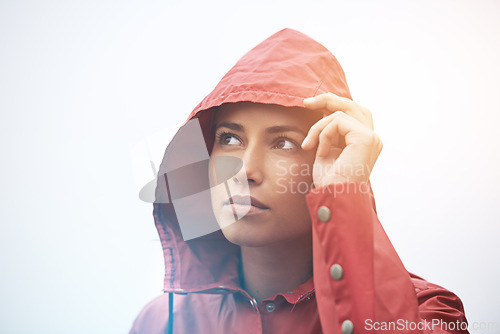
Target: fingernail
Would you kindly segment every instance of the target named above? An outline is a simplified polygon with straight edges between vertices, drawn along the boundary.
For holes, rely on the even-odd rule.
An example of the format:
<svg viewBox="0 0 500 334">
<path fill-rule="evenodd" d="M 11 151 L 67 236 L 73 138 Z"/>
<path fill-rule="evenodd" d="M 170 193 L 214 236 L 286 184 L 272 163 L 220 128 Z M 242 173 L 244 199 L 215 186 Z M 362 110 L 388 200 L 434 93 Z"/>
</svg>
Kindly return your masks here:
<svg viewBox="0 0 500 334">
<path fill-rule="evenodd" d="M 305 99 L 304 98 L 303 102 L 306 103 L 312 102 L 315 98 L 316 97 L 310 97 Z"/>
<path fill-rule="evenodd" d="M 308 137 L 306 137 L 303 141 L 301 145 L 302 149 L 304 146 L 305 145 L 309 142 L 309 141 Z"/>
</svg>

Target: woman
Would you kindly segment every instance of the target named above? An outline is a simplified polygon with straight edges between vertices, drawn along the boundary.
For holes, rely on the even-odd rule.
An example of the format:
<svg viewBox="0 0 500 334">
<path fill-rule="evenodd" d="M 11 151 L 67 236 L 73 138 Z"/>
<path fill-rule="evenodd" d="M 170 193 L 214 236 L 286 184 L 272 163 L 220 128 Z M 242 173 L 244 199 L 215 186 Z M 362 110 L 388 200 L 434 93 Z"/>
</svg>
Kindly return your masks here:
<svg viewBox="0 0 500 334">
<path fill-rule="evenodd" d="M 383 145 L 374 131 L 371 114 L 367 109 L 353 102 L 342 69 L 333 55 L 320 44 L 300 32 L 285 28 L 268 38 L 246 54 L 222 79 L 216 87 L 193 111 L 167 148 L 158 177 L 154 215 L 164 251 L 166 269 L 164 294 L 147 305 L 136 319 L 130 333 L 391 333 L 408 332 L 467 333 L 463 304 L 453 293 L 407 272 L 378 221 L 369 176 Z"/>
</svg>

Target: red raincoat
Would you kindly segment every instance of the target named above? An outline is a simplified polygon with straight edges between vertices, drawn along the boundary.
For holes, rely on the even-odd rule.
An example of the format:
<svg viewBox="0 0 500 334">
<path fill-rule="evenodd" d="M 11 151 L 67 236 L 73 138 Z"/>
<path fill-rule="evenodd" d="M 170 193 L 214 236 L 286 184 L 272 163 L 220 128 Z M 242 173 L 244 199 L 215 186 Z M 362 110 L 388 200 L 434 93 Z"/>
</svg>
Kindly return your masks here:
<svg viewBox="0 0 500 334">
<path fill-rule="evenodd" d="M 373 195 L 369 184 L 364 192 L 357 183 L 338 184 L 312 190 L 306 197 L 312 222 L 313 234 L 313 278 L 291 291 L 283 291 L 257 305 L 250 295 L 241 288 L 239 277 L 239 246 L 229 243 L 219 231 L 184 242 L 173 203 L 163 200 L 165 184 L 160 176 L 156 192 L 154 216 L 164 253 L 166 271 L 164 285 L 165 294 L 149 302 L 136 319 L 130 333 L 232 333 L 404 333 L 466 333 L 466 321 L 462 304 L 458 297 L 445 289 L 407 272 L 378 220 Z M 291 29 L 284 29 L 271 36 L 247 53 L 222 79 L 213 91 L 193 110 L 187 120 L 198 118 L 208 153 L 213 141 L 209 129 L 210 115 L 214 108 L 224 103 L 245 101 L 303 108 L 303 99 L 328 92 L 352 99 L 342 69 L 334 56 L 320 44 L 303 34 Z M 179 154 L 190 154 L 189 144 L 183 144 L 182 127 L 168 146 L 159 174 L 166 173 L 168 161 L 178 161 Z"/>
</svg>

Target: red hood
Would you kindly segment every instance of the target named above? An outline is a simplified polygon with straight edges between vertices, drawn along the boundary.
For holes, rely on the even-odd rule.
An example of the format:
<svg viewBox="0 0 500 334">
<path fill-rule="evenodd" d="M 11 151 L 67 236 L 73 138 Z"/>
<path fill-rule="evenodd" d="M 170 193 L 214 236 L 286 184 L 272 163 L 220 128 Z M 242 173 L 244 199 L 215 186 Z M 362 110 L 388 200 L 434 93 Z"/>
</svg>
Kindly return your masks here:
<svg viewBox="0 0 500 334">
<path fill-rule="evenodd" d="M 211 109 L 225 103 L 247 101 L 293 107 L 303 107 L 303 99 L 328 92 L 352 99 L 343 70 L 334 56 L 323 46 L 304 34 L 291 29 L 284 29 L 271 36 L 244 55 L 230 71 L 225 75 L 212 92 L 196 106 L 168 146 L 158 175 L 162 176 L 166 173 L 187 164 L 202 161 L 202 156 L 208 157 L 212 142 L 209 128 Z M 165 261 L 165 273 L 164 290 L 170 292 L 185 292 L 204 291 L 223 288 L 232 289 L 239 289 L 238 276 L 239 246 L 229 243 L 219 231 L 187 241 L 183 239 L 178 221 L 179 212 L 175 213 L 174 204 L 168 203 L 172 185 L 167 188 L 163 177 L 159 177 L 156 190 L 154 209 L 154 217 L 163 248 Z M 187 128 L 190 120 L 199 120 L 204 139 L 204 147 L 200 150 Z M 194 214 L 192 219 L 209 221 L 212 217 Z M 193 202 L 190 211 L 196 212 L 198 203 Z M 207 184 L 201 172 L 199 184 Z M 173 181 L 168 177 L 167 185 Z"/>
</svg>

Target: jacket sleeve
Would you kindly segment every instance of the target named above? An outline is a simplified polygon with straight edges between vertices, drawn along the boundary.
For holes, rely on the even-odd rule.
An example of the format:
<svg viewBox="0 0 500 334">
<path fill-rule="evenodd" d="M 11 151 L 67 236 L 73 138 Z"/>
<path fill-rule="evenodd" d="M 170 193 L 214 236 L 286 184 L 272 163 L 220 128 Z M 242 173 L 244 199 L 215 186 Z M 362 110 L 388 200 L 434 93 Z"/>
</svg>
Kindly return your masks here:
<svg viewBox="0 0 500 334">
<path fill-rule="evenodd" d="M 167 333 L 166 329 L 168 328 L 169 305 L 168 300 L 168 293 L 164 293 L 151 301 L 144 307 L 134 321 L 128 334 L 162 334 Z"/>
<path fill-rule="evenodd" d="M 467 326 L 462 304 L 454 294 L 436 285 L 431 284 L 415 276 L 412 278 L 403 265 L 377 218 L 374 199 L 369 183 L 353 182 L 349 183 L 334 184 L 312 190 L 306 197 L 313 225 L 313 250 L 314 280 L 319 315 L 324 333 L 400 333 L 404 332 L 419 333 L 468 333 L 464 326 Z"/>
</svg>

